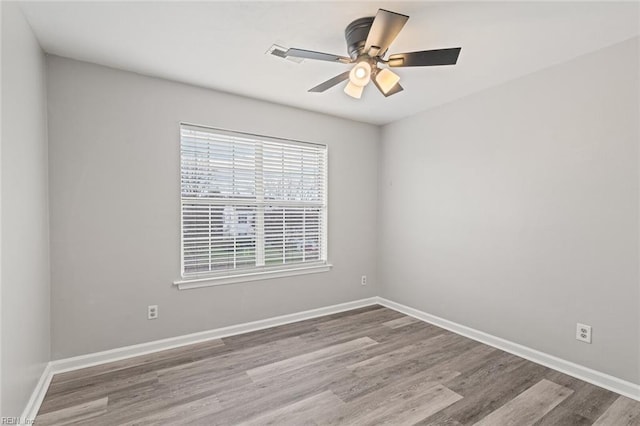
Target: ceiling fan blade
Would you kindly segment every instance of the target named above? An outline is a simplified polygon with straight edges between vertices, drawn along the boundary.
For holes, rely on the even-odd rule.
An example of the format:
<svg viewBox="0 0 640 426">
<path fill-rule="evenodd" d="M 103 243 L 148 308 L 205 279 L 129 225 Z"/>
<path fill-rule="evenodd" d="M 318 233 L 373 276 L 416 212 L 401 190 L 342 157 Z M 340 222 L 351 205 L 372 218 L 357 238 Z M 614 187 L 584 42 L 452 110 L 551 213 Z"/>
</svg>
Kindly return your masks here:
<svg viewBox="0 0 640 426">
<path fill-rule="evenodd" d="M 294 48 L 290 48 L 285 52 L 284 56 L 289 56 L 308 59 L 328 61 L 330 62 L 351 63 L 351 58 L 326 53 L 307 50 Z"/>
<path fill-rule="evenodd" d="M 389 57 L 388 64 L 391 67 L 431 66 L 450 65 L 455 65 L 461 50 L 461 48 L 453 48 L 423 51 L 404 53 L 394 54 Z"/>
<path fill-rule="evenodd" d="M 386 93 L 384 92 L 375 78 L 372 81 L 381 93 L 386 97 L 388 97 L 392 95 L 400 92 L 404 90 L 402 86 L 398 83 L 397 83 Z"/>
<path fill-rule="evenodd" d="M 383 56 L 386 51 L 402 29 L 409 18 L 409 16 L 389 11 L 383 9 L 379 9 L 371 26 L 365 45 L 364 52 L 368 53 L 372 56 Z"/>
<path fill-rule="evenodd" d="M 308 92 L 316 92 L 318 93 L 323 92 L 336 85 L 343 81 L 348 80 L 350 71 L 345 72 L 340 74 L 308 90 Z"/>
</svg>

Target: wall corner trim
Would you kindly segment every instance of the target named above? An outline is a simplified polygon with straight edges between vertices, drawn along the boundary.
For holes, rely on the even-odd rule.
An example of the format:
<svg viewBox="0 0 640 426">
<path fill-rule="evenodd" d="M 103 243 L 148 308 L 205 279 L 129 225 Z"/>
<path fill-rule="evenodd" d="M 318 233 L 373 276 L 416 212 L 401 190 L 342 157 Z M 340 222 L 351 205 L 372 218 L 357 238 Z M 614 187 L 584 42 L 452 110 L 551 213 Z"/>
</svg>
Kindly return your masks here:
<svg viewBox="0 0 640 426">
<path fill-rule="evenodd" d="M 488 345 L 558 371 L 573 377 L 606 389 L 635 400 L 640 401 L 640 384 L 633 383 L 607 374 L 516 343 L 451 321 L 387 299 L 379 297 L 377 302 L 381 305 L 471 339 Z"/>
<path fill-rule="evenodd" d="M 20 419 L 19 420 L 19 424 L 33 424 L 50 384 L 54 373 L 52 369 L 52 363 L 48 362 L 45 367 L 37 384 L 29 399 Z"/>
</svg>

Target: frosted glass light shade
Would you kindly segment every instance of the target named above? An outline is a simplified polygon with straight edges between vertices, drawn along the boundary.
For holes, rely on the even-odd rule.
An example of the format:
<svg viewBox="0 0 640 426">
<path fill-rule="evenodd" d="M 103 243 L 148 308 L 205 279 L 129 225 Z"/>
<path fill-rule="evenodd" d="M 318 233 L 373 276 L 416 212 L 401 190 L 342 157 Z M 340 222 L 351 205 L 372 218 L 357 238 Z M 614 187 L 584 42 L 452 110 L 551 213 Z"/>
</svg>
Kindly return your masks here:
<svg viewBox="0 0 640 426">
<path fill-rule="evenodd" d="M 377 73 L 375 79 L 383 93 L 386 94 L 400 81 L 400 77 L 398 75 L 386 68 L 384 68 Z"/>
<path fill-rule="evenodd" d="M 353 82 L 349 81 L 347 85 L 345 86 L 344 91 L 346 94 L 354 98 L 359 99 L 360 99 L 364 89 L 364 86 L 360 86 L 353 83 Z"/>
<path fill-rule="evenodd" d="M 349 74 L 349 79 L 351 83 L 355 85 L 364 87 L 369 83 L 371 75 L 371 66 L 368 62 L 362 61 L 355 65 L 352 69 Z"/>
</svg>

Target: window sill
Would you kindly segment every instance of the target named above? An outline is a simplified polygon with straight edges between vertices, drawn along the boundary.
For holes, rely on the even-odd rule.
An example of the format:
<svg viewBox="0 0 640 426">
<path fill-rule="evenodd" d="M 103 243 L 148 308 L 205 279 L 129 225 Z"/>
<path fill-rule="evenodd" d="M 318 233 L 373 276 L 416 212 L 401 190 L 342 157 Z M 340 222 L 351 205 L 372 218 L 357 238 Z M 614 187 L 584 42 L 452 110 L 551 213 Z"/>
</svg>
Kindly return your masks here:
<svg viewBox="0 0 640 426">
<path fill-rule="evenodd" d="M 296 267 L 284 269 L 249 271 L 241 273 L 236 273 L 232 275 L 217 276 L 197 277 L 183 279 L 174 281 L 173 284 L 177 286 L 179 290 L 184 290 L 205 287 L 231 284 L 245 282 L 286 277 L 316 273 L 327 272 L 332 268 L 331 264 L 324 263 L 313 265 L 301 265 Z"/>
</svg>

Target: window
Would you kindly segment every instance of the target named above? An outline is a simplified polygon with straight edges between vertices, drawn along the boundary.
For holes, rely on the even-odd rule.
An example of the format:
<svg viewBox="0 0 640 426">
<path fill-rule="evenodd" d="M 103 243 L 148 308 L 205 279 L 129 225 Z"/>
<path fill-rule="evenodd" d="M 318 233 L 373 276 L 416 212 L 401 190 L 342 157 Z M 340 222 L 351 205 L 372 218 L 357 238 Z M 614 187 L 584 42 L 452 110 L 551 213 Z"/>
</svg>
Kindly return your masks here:
<svg viewBox="0 0 640 426">
<path fill-rule="evenodd" d="M 219 277 L 254 276 L 264 273 L 292 270 L 302 271 L 310 267 L 327 265 L 327 206 L 326 201 L 327 171 L 327 151 L 326 146 L 182 124 L 181 131 L 182 274 L 184 281 Z"/>
</svg>

